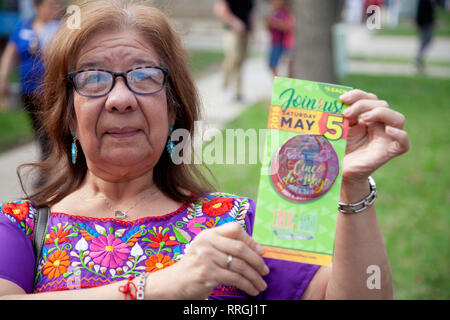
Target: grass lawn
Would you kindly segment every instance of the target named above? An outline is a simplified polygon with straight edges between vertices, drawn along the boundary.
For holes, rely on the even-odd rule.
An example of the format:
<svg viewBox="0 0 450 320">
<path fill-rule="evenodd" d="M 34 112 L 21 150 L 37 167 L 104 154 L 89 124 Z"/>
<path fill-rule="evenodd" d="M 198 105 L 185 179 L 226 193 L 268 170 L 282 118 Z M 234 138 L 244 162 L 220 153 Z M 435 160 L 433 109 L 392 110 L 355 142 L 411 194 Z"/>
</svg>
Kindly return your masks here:
<svg viewBox="0 0 450 320">
<path fill-rule="evenodd" d="M 25 143 L 30 142 L 33 138 L 33 133 L 31 121 L 26 113 L 20 110 L 11 110 L 6 112 L 0 112 L 0 153 L 18 146 Z"/>
<path fill-rule="evenodd" d="M 377 31 L 377 35 L 402 36 L 418 36 L 418 30 L 416 26 L 414 21 L 415 17 L 411 21 L 407 22 L 407 21 L 400 22 L 398 26 L 394 28 L 388 27 L 384 27 Z M 435 36 L 450 37 L 450 12 L 445 11 L 440 8 L 435 10 L 436 15 L 436 19 Z"/>
<path fill-rule="evenodd" d="M 349 60 L 357 61 L 372 62 L 391 63 L 406 64 L 415 65 L 416 62 L 414 58 L 392 57 L 374 57 L 354 55 L 349 57 Z M 425 62 L 425 66 L 431 66 L 450 67 L 450 61 L 440 60 L 435 60 L 425 59 L 424 64 Z"/>
<path fill-rule="evenodd" d="M 379 198 L 377 202 L 378 215 L 386 244 L 393 273 L 395 293 L 395 299 L 450 299 L 450 281 L 448 275 L 450 256 L 449 228 L 450 224 L 450 216 L 448 210 L 450 203 L 450 171 L 447 163 L 450 147 L 450 139 L 448 135 L 448 120 L 450 116 L 448 105 L 450 98 L 450 82 L 446 80 L 434 79 L 422 77 L 396 77 L 353 75 L 345 79 L 340 83 L 376 93 L 380 99 L 387 100 L 392 107 L 406 115 L 407 119 L 406 129 L 410 135 L 411 149 L 409 153 L 392 161 L 374 174 L 379 190 Z M 256 200 L 260 165 L 211 165 L 210 168 L 220 183 L 219 190 L 251 197 Z M 230 129 L 241 128 L 265 128 L 268 115 L 269 102 L 263 102 L 248 109 L 238 118 L 226 127 Z"/>
<path fill-rule="evenodd" d="M 223 60 L 224 56 L 223 51 L 205 50 L 193 50 L 188 54 L 190 54 L 189 61 L 189 67 L 194 77 L 200 76 L 211 70 L 211 68 L 217 68 Z"/>
</svg>

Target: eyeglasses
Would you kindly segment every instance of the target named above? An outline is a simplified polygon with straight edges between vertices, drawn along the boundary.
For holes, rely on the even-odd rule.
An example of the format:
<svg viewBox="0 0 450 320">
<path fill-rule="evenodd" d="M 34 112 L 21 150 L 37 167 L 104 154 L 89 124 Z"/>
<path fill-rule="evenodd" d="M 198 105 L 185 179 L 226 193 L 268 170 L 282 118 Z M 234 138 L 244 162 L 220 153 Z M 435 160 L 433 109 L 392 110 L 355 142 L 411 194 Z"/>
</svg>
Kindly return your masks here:
<svg viewBox="0 0 450 320">
<path fill-rule="evenodd" d="M 99 69 L 88 69 L 71 72 L 68 75 L 73 84 L 75 89 L 80 96 L 91 97 L 101 97 L 110 93 L 114 86 L 117 77 L 123 77 L 128 88 L 134 93 L 143 95 L 154 94 L 162 90 L 166 81 L 168 69 L 164 67 L 154 66 L 149 66 L 145 67 L 141 67 L 121 72 L 115 72 Z"/>
</svg>

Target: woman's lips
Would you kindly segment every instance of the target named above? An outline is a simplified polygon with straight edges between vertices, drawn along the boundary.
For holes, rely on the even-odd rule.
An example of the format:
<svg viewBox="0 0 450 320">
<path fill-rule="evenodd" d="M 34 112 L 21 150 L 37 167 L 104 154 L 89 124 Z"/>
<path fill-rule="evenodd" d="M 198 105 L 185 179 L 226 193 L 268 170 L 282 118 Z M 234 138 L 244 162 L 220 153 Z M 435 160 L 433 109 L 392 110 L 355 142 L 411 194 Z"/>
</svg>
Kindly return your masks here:
<svg viewBox="0 0 450 320">
<path fill-rule="evenodd" d="M 136 135 L 139 131 L 139 129 L 133 128 L 112 128 L 114 129 L 110 129 L 105 133 L 112 137 L 117 138 L 123 138 L 130 137 Z"/>
</svg>

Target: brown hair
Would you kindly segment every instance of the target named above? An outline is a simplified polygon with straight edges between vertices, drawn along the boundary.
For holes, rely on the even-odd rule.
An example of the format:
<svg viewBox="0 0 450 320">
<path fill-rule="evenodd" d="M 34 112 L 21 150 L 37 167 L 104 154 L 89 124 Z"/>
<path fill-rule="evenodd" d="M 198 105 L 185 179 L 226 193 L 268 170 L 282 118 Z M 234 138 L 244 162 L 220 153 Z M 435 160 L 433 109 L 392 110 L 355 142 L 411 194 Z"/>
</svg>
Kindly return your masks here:
<svg viewBox="0 0 450 320">
<path fill-rule="evenodd" d="M 50 136 L 50 152 L 45 160 L 34 164 L 27 164 L 19 167 L 19 177 L 24 190 L 24 184 L 21 177 L 20 170 L 27 166 L 37 170 L 44 179 L 44 184 L 27 197 L 37 206 L 50 206 L 56 203 L 78 188 L 84 179 L 88 169 L 85 157 L 79 143 L 76 165 L 71 164 L 71 145 L 73 141 L 70 126 L 75 118 L 72 87 L 69 82 L 67 74 L 74 69 L 74 64 L 81 49 L 93 36 L 105 31 L 109 32 L 133 29 L 153 45 L 159 55 L 161 65 L 169 69 L 166 94 L 169 110 L 176 113 L 175 129 L 182 128 L 188 130 L 192 138 L 194 131 L 194 121 L 199 120 L 199 98 L 194 84 L 187 67 L 186 56 L 179 37 L 161 11 L 136 1 L 110 0 L 85 0 L 74 3 L 81 8 L 81 29 L 71 29 L 66 26 L 66 21 L 69 17 L 64 17 L 62 25 L 45 54 L 46 70 L 41 99 L 43 110 L 44 128 Z M 154 169 L 153 178 L 159 189 L 173 200 L 184 202 L 191 198 L 183 190 L 199 195 L 212 189 L 211 185 L 196 166 L 184 164 L 175 165 L 170 158 L 168 152 L 164 151 Z"/>
</svg>

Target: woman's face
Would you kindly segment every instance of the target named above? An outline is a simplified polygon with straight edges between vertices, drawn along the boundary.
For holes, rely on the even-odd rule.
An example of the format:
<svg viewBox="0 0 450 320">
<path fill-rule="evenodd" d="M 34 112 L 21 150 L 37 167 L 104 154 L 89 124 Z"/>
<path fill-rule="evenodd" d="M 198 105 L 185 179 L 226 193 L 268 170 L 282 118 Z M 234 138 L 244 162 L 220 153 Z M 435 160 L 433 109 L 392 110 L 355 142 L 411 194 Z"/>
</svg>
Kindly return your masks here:
<svg viewBox="0 0 450 320">
<path fill-rule="evenodd" d="M 110 93 L 106 96 L 93 98 L 81 96 L 74 90 L 74 105 L 76 117 L 76 136 L 79 140 L 86 157 L 88 167 L 90 171 L 107 179 L 116 180 L 138 176 L 150 170 L 155 166 L 164 150 L 169 133 L 169 125 L 174 123 L 174 115 L 169 116 L 165 88 L 159 92 L 149 95 L 142 95 L 136 94 L 129 90 L 123 77 L 117 77 L 115 85 Z M 139 67 L 150 66 L 160 66 L 159 58 L 154 47 L 139 36 L 136 32 L 128 30 L 123 32 L 109 33 L 103 33 L 93 37 L 81 50 L 78 59 L 75 70 L 79 70 L 91 68 L 109 70 L 115 72 L 121 72 Z"/>
</svg>

